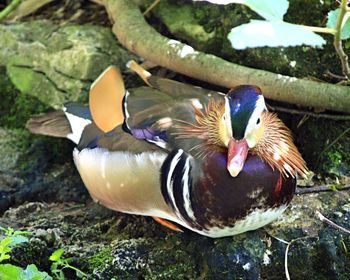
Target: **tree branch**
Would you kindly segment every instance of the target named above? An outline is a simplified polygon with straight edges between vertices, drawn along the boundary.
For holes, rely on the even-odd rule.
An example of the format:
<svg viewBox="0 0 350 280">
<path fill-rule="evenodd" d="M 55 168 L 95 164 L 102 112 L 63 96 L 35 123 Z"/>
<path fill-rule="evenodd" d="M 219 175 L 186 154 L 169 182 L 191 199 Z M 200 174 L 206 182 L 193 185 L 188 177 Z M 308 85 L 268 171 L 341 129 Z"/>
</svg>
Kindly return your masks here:
<svg viewBox="0 0 350 280">
<path fill-rule="evenodd" d="M 266 71 L 249 68 L 234 64 L 215 56 L 196 51 L 190 46 L 163 36 L 157 32 L 147 24 L 137 6 L 133 1 L 123 0 L 105 0 L 104 4 L 111 18 L 114 22 L 113 31 L 121 44 L 131 51 L 146 59 L 158 64 L 159 65 L 191 77 L 229 88 L 243 84 L 252 84 L 257 85 L 262 88 L 265 96 L 270 99 L 319 108 L 323 108 L 336 111 L 350 113 L 350 88 L 331 84 L 299 79 L 292 77 L 276 74 Z"/>
<path fill-rule="evenodd" d="M 334 189 L 332 189 L 332 185 L 320 185 L 322 186 L 308 187 L 297 187 L 295 193 L 300 195 L 313 193 L 326 192 L 334 191 Z M 350 185 L 348 184 L 349 185 L 342 186 L 336 191 L 341 191 L 348 190 L 350 189 Z"/>
<path fill-rule="evenodd" d="M 315 214 L 317 217 L 317 218 L 321 220 L 321 221 L 326 223 L 334 228 L 338 229 L 339 230 L 348 234 L 350 234 L 350 230 L 345 228 L 341 226 L 340 226 L 327 218 L 318 210 L 317 211 L 316 209 Z"/>
<path fill-rule="evenodd" d="M 349 79 L 350 77 L 350 69 L 348 63 L 348 57 L 344 51 L 342 46 L 341 35 L 341 30 L 343 26 L 342 22 L 343 24 L 344 17 L 347 11 L 347 0 L 342 0 L 336 26 L 336 32 L 334 36 L 334 41 L 333 43 L 337 53 L 340 59 L 342 67 L 342 71 L 345 76 Z"/>
<path fill-rule="evenodd" d="M 313 112 L 296 109 L 285 108 L 280 106 L 277 106 L 267 105 L 268 109 L 274 111 L 283 112 L 291 114 L 302 115 L 310 116 L 316 118 L 321 118 L 334 120 L 345 121 L 350 121 L 350 115 L 341 115 L 329 114 L 315 113 Z"/>
</svg>

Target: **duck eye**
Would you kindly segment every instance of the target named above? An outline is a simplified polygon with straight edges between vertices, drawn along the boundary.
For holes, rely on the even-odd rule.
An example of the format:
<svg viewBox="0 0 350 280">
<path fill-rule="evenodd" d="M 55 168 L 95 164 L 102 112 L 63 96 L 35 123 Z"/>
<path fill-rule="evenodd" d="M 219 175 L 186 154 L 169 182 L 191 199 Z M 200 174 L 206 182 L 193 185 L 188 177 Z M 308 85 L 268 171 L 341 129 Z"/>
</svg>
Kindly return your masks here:
<svg viewBox="0 0 350 280">
<path fill-rule="evenodd" d="M 258 118 L 256 124 L 258 125 L 260 122 L 260 118 Z"/>
</svg>

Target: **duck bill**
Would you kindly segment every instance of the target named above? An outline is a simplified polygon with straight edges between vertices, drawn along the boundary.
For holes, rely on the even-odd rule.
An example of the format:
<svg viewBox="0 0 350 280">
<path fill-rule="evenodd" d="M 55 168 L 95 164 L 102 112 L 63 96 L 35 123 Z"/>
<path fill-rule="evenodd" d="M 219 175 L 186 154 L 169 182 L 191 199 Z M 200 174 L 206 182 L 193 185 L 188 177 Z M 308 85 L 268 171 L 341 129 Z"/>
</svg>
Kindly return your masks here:
<svg viewBox="0 0 350 280">
<path fill-rule="evenodd" d="M 229 139 L 228 148 L 227 169 L 232 177 L 236 177 L 240 172 L 243 168 L 248 152 L 248 144 L 246 140 L 244 139 L 238 141 L 233 138 Z"/>
</svg>

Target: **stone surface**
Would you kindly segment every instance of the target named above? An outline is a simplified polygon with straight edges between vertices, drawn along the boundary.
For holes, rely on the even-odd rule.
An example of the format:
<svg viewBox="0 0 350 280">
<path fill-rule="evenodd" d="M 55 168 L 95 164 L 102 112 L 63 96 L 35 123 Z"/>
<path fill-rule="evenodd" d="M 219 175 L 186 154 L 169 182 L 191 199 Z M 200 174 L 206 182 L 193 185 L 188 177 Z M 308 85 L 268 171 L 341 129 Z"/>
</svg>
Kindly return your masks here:
<svg viewBox="0 0 350 280">
<path fill-rule="evenodd" d="M 0 225 L 26 229 L 32 232 L 29 243 L 14 250 L 13 264 L 34 263 L 42 269 L 48 271 L 49 267 L 48 257 L 56 248 L 65 248 L 65 257 L 73 257 L 74 264 L 89 274 L 90 279 L 134 279 L 138 278 L 151 279 L 285 279 L 284 264 L 285 242 L 292 242 L 288 255 L 288 269 L 292 279 L 346 279 L 350 272 L 349 266 L 348 249 L 350 245 L 350 236 L 326 225 L 315 218 L 314 211 L 318 209 L 327 216 L 340 225 L 349 227 L 350 211 L 343 205 L 348 205 L 350 201 L 349 192 L 323 193 L 300 196 L 295 198 L 290 209 L 278 221 L 263 229 L 227 238 L 215 239 L 207 238 L 188 231 L 184 233 L 174 233 L 162 227 L 149 218 L 121 214 L 110 211 L 94 203 L 87 199 L 84 204 L 68 203 L 52 203 L 32 202 L 7 210 L 0 220 Z"/>
<path fill-rule="evenodd" d="M 22 93 L 34 96 L 44 103 L 56 108 L 60 108 L 66 102 L 78 101 L 83 102 L 87 100 L 87 93 L 90 85 L 104 69 L 113 64 L 123 68 L 125 64 L 132 56 L 115 43 L 115 39 L 109 28 L 90 25 L 71 25 L 59 26 L 51 21 L 41 20 L 14 24 L 0 25 L 0 65 L 6 66 L 7 73 L 15 87 Z"/>
</svg>

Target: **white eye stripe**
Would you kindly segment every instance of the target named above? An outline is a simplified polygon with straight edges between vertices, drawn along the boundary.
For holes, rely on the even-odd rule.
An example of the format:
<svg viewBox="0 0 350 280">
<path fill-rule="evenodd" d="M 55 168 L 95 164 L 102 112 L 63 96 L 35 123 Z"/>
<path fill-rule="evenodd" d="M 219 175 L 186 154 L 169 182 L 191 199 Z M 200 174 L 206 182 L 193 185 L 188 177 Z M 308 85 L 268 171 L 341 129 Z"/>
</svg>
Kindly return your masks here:
<svg viewBox="0 0 350 280">
<path fill-rule="evenodd" d="M 230 109 L 229 100 L 225 95 L 225 111 L 223 119 L 226 125 L 228 132 L 229 137 L 232 137 L 233 135 L 231 124 L 231 114 Z"/>
<path fill-rule="evenodd" d="M 264 98 L 262 95 L 259 95 L 258 99 L 256 103 L 256 106 L 249 120 L 246 128 L 244 137 L 246 138 L 249 148 L 251 148 L 255 146 L 255 140 L 252 134 L 252 133 L 257 126 L 260 126 L 261 122 L 262 121 L 257 122 L 260 118 L 262 112 L 267 110 Z"/>
</svg>

